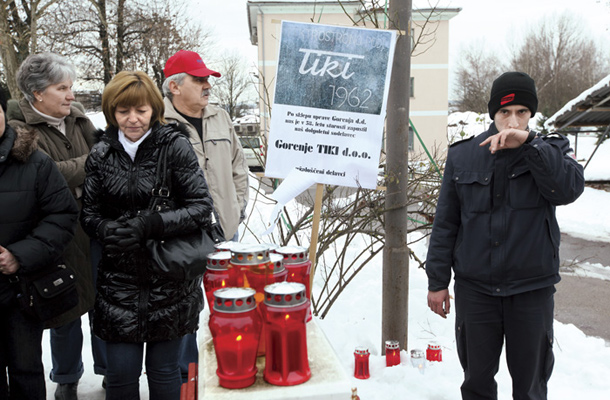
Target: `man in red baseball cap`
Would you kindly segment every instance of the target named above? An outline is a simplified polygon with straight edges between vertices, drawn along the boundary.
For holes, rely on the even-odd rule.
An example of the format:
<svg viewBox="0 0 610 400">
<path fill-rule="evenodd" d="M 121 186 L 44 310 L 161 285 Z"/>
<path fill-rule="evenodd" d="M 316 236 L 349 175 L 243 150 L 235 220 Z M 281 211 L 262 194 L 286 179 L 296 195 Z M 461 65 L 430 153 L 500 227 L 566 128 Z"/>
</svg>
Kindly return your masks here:
<svg viewBox="0 0 610 400">
<path fill-rule="evenodd" d="M 164 68 L 165 80 L 162 88 L 165 99 L 165 120 L 174 121 L 185 125 L 189 133 L 189 139 L 196 153 L 200 166 L 203 170 L 226 240 L 237 240 L 238 227 L 245 217 L 245 209 L 248 198 L 248 169 L 243 150 L 228 113 L 219 107 L 209 104 L 210 91 L 212 87 L 209 81 L 210 76 L 220 78 L 221 74 L 208 68 L 198 53 L 184 50 L 180 50 L 168 59 Z M 196 334 L 185 336 L 182 343 L 182 352 L 180 366 L 184 382 L 188 376 L 188 363 L 198 361 Z"/>
<path fill-rule="evenodd" d="M 165 65 L 164 72 L 166 79 L 163 86 L 163 91 L 166 98 L 170 100 L 174 106 L 172 108 L 177 108 L 180 113 L 200 119 L 204 109 L 208 105 L 211 86 L 209 82 L 209 76 L 220 78 L 221 74 L 208 68 L 197 53 L 190 51 L 181 50 L 169 58 Z M 175 115 L 173 119 L 180 120 Z"/>
<path fill-rule="evenodd" d="M 165 77 L 168 77 L 181 72 L 185 72 L 193 76 L 202 77 L 206 77 L 211 75 L 220 78 L 221 74 L 206 67 L 205 64 L 197 52 L 181 50 L 167 60 L 164 70 Z"/>
</svg>

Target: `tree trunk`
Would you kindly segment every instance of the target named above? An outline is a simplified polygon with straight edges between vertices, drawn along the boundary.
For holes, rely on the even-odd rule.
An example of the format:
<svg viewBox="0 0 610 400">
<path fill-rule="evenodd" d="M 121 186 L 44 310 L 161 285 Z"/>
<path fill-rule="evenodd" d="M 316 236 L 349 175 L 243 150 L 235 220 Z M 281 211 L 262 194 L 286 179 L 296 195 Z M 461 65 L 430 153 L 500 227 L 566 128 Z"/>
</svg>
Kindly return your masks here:
<svg viewBox="0 0 610 400">
<path fill-rule="evenodd" d="M 124 54 L 125 30 L 124 13 L 125 4 L 125 0 L 119 0 L 117 8 L 117 47 L 115 69 L 116 73 L 117 73 L 123 70 L 124 62 L 125 55 Z"/>
<path fill-rule="evenodd" d="M 103 69 L 103 79 L 105 85 L 109 83 L 112 78 L 112 67 L 110 53 L 110 42 L 106 8 L 106 0 L 98 0 L 94 2 L 99 15 L 99 23 L 98 27 L 101 44 L 101 54 Z"/>
<path fill-rule="evenodd" d="M 387 172 L 388 178 L 386 198 L 385 231 L 385 243 L 383 258 L 382 339 L 382 352 L 385 353 L 385 340 L 398 340 L 401 349 L 407 349 L 408 321 L 409 252 L 406 239 L 408 221 L 407 214 L 408 156 L 408 139 L 411 33 L 410 29 L 412 4 L 412 0 L 391 0 L 389 9 L 390 29 L 400 31 L 395 50 L 388 98 L 386 131 L 387 141 Z"/>
<path fill-rule="evenodd" d="M 16 76 L 19 66 L 19 60 L 18 55 L 13 43 L 13 39 L 8 25 L 9 19 L 9 5 L 3 3 L 0 7 L 0 54 L 2 61 L 6 82 L 11 98 L 19 99 L 23 96 L 17 86 L 16 80 Z"/>
</svg>

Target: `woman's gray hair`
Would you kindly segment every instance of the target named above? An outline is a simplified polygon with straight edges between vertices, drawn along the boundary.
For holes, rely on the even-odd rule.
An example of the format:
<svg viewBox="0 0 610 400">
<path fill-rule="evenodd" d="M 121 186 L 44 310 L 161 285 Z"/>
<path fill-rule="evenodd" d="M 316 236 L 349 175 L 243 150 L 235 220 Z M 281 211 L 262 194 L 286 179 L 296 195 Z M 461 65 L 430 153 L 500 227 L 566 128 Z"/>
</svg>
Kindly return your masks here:
<svg viewBox="0 0 610 400">
<path fill-rule="evenodd" d="M 16 79 L 18 87 L 28 101 L 35 102 L 34 92 L 42 92 L 52 85 L 60 83 L 70 78 L 74 82 L 76 78 L 76 69 L 67 59 L 57 54 L 48 52 L 28 56 L 22 63 L 19 68 Z"/>
<path fill-rule="evenodd" d="M 175 82 L 178 86 L 182 86 L 186 77 L 189 74 L 185 73 L 177 73 L 165 79 L 163 83 L 162 88 L 163 95 L 169 99 L 171 102 L 173 99 L 173 95 L 169 87 L 170 82 Z"/>
</svg>

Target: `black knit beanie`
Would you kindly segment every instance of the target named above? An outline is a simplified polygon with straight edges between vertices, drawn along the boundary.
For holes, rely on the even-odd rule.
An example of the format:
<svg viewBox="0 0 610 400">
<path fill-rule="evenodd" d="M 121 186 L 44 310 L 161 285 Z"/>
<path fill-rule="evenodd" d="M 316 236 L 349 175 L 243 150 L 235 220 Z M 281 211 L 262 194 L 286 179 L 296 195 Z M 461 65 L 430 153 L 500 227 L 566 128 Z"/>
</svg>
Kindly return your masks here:
<svg viewBox="0 0 610 400">
<path fill-rule="evenodd" d="M 522 72 L 506 72 L 499 77 L 493 82 L 490 99 L 488 105 L 489 114 L 492 120 L 500 108 L 511 105 L 522 105 L 526 107 L 531 111 L 532 117 L 536 114 L 538 103 L 535 84 L 534 80 L 527 74 Z"/>
</svg>

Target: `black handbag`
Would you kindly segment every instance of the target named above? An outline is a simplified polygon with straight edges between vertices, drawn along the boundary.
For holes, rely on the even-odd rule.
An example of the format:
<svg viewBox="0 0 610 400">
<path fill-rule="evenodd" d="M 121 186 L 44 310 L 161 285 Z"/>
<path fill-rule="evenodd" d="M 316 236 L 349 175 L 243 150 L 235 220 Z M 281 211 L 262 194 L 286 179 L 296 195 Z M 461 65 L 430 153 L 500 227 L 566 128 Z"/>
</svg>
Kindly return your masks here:
<svg viewBox="0 0 610 400">
<path fill-rule="evenodd" d="M 43 271 L 33 274 L 20 274 L 15 276 L 15 280 L 19 282 L 20 286 L 20 292 L 18 295 L 18 300 L 22 311 L 38 319 L 43 322 L 54 318 L 74 308 L 79 303 L 78 293 L 76 287 L 76 277 L 73 271 L 65 265 L 59 264 Z"/>
<path fill-rule="evenodd" d="M 196 279 L 202 276 L 206 269 L 207 256 L 215 251 L 215 245 L 224 241 L 223 231 L 214 212 L 213 211 L 211 226 L 207 229 L 203 227 L 187 234 L 160 239 L 148 239 L 146 243 L 152 262 L 153 271 L 170 279 L 180 281 Z M 171 197 L 171 178 L 167 163 L 167 152 L 171 141 L 161 149 L 157 168 L 156 181 L 148 207 L 150 211 L 157 212 L 175 208 L 175 204 Z"/>
</svg>

